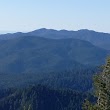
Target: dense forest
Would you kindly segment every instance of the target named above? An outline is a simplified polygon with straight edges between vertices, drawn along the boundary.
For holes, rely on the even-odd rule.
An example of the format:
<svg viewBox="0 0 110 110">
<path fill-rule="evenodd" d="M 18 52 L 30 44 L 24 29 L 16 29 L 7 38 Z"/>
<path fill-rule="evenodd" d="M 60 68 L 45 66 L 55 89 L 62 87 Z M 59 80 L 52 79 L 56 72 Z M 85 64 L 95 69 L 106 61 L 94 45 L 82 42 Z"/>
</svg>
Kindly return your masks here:
<svg viewBox="0 0 110 110">
<path fill-rule="evenodd" d="M 78 91 L 86 92 L 91 90 L 92 86 L 92 78 L 95 73 L 99 71 L 99 69 L 95 68 L 83 68 L 79 67 L 81 68 L 75 68 L 71 70 L 59 72 L 54 72 L 37 74 L 33 73 L 17 74 L 9 74 L 3 73 L 5 74 L 1 73 L 0 76 L 0 88 L 3 89 L 15 87 L 15 88 L 17 87 L 19 88 L 24 87 L 30 85 L 36 84 L 40 84 L 50 87 L 54 88 L 71 89 Z"/>
<path fill-rule="evenodd" d="M 56 73 L 39 74 L 34 75 L 30 74 L 25 74 L 20 77 L 16 74 L 13 74 L 11 78 L 10 76 L 5 74 L 4 78 L 4 80 L 2 76 L 1 78 L 3 84 L 1 87 L 0 92 L 0 110 L 82 110 L 82 106 L 85 99 L 87 98 L 92 101 L 94 100 L 94 97 L 90 93 L 93 91 L 92 86 L 92 78 L 94 74 L 95 76 L 95 72 L 99 72 L 99 70 L 95 68 L 81 68 L 78 70 L 74 70 Z M 7 84 L 8 80 L 8 85 L 6 85 Z M 20 83 L 21 80 L 21 85 Z M 6 83 L 3 83 L 4 82 L 6 82 Z"/>
<path fill-rule="evenodd" d="M 110 40 L 106 38 L 109 34 L 98 33 L 93 31 L 86 30 L 82 30 L 75 32 L 61 30 L 61 31 L 41 29 L 32 32 L 26 33 L 16 33 L 12 34 L 0 35 L 0 51 L 2 52 L 0 55 L 0 110 L 83 110 L 81 109 L 88 110 L 110 110 L 103 107 L 108 107 L 109 99 L 109 75 L 105 75 L 105 73 L 109 72 L 108 66 L 109 64 L 109 59 L 106 65 L 102 66 L 105 62 L 105 58 L 110 54 L 110 52 L 105 42 Z M 100 36 L 99 41 L 97 38 L 98 34 Z M 102 42 L 104 38 L 103 35 L 105 35 L 105 40 Z M 96 43 L 101 40 L 100 44 Z M 94 35 L 94 39 L 90 36 Z M 82 34 L 85 36 L 83 38 Z M 99 74 L 103 72 L 104 74 Z M 95 95 L 93 94 L 95 90 Z"/>
<path fill-rule="evenodd" d="M 0 110 L 110 110 L 110 0 L 0 0 Z"/>
<path fill-rule="evenodd" d="M 35 85 L 37 86 L 32 86 L 27 88 L 21 89 L 20 90 L 12 89 L 5 90 L 0 92 L 0 98 L 1 96 L 0 103 L 0 110 L 81 110 L 82 104 L 84 100 L 87 96 L 83 93 L 79 92 L 76 92 L 72 90 L 51 89 L 47 87 L 39 85 Z"/>
</svg>

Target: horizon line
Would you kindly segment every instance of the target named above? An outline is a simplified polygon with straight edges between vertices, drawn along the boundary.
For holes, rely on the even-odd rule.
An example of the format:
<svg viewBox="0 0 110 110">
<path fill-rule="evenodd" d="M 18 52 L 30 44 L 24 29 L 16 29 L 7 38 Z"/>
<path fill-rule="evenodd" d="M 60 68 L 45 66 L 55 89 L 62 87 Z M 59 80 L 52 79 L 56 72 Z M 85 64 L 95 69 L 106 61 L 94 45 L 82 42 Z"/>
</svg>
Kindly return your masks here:
<svg viewBox="0 0 110 110">
<path fill-rule="evenodd" d="M 23 31 L 18 31 L 10 30 L 4 31 L 6 30 L 0 30 L 0 34 L 12 34 L 21 32 L 22 33 L 26 33 L 39 30 L 43 29 L 48 30 L 62 31 L 75 31 L 73 32 L 81 31 L 85 31 L 83 30 L 88 31 L 90 31 L 102 33 L 110 34 L 109 32 L 97 31 L 93 29 L 89 29 L 85 28 L 75 30 L 69 29 L 61 29 L 47 28 L 36 28 L 38 29 L 29 30 L 25 31 L 27 30 Z"/>
</svg>

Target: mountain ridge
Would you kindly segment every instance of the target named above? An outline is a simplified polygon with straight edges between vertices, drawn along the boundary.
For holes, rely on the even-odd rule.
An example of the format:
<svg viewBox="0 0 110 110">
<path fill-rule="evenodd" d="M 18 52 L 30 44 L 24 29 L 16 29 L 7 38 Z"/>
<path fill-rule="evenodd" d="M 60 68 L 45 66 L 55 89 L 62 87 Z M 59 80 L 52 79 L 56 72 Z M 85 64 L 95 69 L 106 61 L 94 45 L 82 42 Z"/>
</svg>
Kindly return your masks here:
<svg viewBox="0 0 110 110">
<path fill-rule="evenodd" d="M 92 30 L 84 29 L 83 29 L 76 31 L 61 30 L 57 30 L 51 29 L 42 28 L 40 29 L 25 33 L 19 32 L 11 34 L 4 34 L 0 35 L 0 39 L 3 40 L 13 39 L 14 38 L 26 36 L 37 36 L 46 38 L 57 39 L 73 38 L 87 41 L 91 42 L 93 45 L 103 48 L 107 50 L 110 50 L 110 35 L 109 33 L 97 32 Z"/>
</svg>

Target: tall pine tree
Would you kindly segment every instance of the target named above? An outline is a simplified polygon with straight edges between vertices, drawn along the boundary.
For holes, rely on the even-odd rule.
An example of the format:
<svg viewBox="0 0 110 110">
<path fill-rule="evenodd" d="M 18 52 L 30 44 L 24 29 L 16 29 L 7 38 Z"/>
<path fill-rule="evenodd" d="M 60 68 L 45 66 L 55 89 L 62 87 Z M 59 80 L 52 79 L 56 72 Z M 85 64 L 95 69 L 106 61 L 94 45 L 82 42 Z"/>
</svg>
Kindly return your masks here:
<svg viewBox="0 0 110 110">
<path fill-rule="evenodd" d="M 95 104 L 90 103 L 88 100 L 86 100 L 83 106 L 83 109 L 86 110 L 110 110 L 110 58 L 108 58 L 106 63 L 103 67 L 103 71 L 99 74 L 97 74 L 94 78 L 94 85 L 95 89 L 94 87 L 95 91 L 95 94 L 97 98 L 97 103 Z"/>
</svg>

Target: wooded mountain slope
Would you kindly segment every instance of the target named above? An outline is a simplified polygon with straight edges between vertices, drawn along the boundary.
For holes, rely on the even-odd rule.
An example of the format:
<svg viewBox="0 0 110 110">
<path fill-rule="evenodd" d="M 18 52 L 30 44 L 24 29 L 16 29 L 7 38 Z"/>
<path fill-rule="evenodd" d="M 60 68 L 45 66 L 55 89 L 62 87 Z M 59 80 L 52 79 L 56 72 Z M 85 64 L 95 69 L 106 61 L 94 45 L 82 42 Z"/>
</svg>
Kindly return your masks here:
<svg viewBox="0 0 110 110">
<path fill-rule="evenodd" d="M 29 72 L 33 73 L 44 72 L 54 72 L 58 71 L 67 70 L 75 68 L 79 68 L 81 66 L 95 66 L 103 64 L 107 55 L 108 55 L 108 51 L 105 50 L 95 46 L 90 43 L 86 41 L 75 39 L 61 39 L 57 40 L 53 39 L 49 39 L 40 37 L 28 36 L 24 36 L 26 37 L 20 37 L 15 39 L 5 40 L 1 40 L 0 43 L 0 53 L 1 51 L 0 58 L 0 72 L 11 73 L 24 73 Z"/>
</svg>

